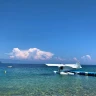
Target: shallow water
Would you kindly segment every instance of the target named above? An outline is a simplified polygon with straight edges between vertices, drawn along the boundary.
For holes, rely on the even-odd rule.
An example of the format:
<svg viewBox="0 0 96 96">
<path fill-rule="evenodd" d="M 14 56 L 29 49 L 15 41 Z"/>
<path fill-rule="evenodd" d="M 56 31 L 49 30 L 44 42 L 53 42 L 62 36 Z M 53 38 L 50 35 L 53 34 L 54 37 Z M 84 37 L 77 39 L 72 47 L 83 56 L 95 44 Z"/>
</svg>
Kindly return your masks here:
<svg viewBox="0 0 96 96">
<path fill-rule="evenodd" d="M 0 96 L 95 96 L 96 94 L 96 90 L 95 92 L 96 86 L 96 77 L 88 76 L 75 75 L 73 76 L 62 76 L 58 74 L 54 74 L 53 71 L 58 69 L 55 67 L 48 67 L 44 65 L 40 65 L 22 64 L 1 64 L 0 67 Z M 83 69 L 80 70 L 92 71 L 96 71 L 96 66 L 83 66 Z M 9 67 L 6 67 L 10 65 L 14 66 L 12 68 L 8 68 Z M 4 72 L 6 69 L 6 75 Z"/>
</svg>

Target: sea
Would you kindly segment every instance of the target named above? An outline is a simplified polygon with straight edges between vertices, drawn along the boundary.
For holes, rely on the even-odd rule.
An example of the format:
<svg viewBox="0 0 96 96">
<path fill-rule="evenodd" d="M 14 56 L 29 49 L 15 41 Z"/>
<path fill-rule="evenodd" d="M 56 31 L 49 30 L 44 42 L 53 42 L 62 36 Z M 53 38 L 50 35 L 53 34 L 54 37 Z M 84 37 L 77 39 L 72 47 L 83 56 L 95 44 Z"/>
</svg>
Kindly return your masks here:
<svg viewBox="0 0 96 96">
<path fill-rule="evenodd" d="M 49 67 L 44 64 L 12 64 L 8 63 L 4 64 L 5 63 L 1 64 L 0 65 L 0 96 L 96 96 L 96 78 L 95 76 L 91 76 L 75 75 L 64 75 L 54 74 L 53 70 L 58 70 L 58 68 L 56 67 Z M 82 69 L 80 69 L 80 71 L 95 72 L 96 72 L 96 66 L 94 65 L 82 65 Z"/>
</svg>

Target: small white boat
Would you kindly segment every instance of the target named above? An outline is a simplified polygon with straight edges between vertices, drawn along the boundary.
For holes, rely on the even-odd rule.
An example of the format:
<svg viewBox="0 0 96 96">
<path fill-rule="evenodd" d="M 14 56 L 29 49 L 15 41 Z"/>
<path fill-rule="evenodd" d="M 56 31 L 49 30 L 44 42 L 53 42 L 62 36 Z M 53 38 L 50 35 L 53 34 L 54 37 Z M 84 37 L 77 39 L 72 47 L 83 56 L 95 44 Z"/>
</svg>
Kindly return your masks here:
<svg viewBox="0 0 96 96">
<path fill-rule="evenodd" d="M 57 71 L 53 71 L 55 74 L 59 72 Z"/>
<path fill-rule="evenodd" d="M 8 66 L 8 68 L 12 68 L 12 66 Z"/>
</svg>

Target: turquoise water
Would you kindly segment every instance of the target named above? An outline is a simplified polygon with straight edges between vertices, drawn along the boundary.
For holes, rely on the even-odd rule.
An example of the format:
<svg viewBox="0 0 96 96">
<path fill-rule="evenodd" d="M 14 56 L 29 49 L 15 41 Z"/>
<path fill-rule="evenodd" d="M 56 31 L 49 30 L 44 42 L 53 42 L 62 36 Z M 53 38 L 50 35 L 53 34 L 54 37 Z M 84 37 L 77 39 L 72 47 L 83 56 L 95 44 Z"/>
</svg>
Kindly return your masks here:
<svg viewBox="0 0 96 96">
<path fill-rule="evenodd" d="M 54 74 L 53 71 L 58 69 L 57 68 L 49 67 L 48 67 L 44 65 L 40 65 L 22 64 L 1 64 L 0 67 L 0 96 L 95 96 L 96 94 L 96 77 L 88 76 L 75 75 L 73 76 L 62 76 L 58 74 Z M 96 71 L 96 66 L 83 66 L 83 69 L 80 70 L 92 71 Z M 11 65 L 14 67 L 10 68 L 6 67 L 9 65 Z M 6 75 L 4 72 L 6 69 Z"/>
</svg>

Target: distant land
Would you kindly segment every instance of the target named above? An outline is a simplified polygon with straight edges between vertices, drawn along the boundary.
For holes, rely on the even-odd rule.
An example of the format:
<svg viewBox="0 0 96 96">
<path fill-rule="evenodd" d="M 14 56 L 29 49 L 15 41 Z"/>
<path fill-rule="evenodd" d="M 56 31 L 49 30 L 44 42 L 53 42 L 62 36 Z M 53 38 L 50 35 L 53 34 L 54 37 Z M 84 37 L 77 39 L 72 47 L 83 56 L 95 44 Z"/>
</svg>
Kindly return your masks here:
<svg viewBox="0 0 96 96">
<path fill-rule="evenodd" d="M 41 61 L 37 60 L 39 61 L 29 60 L 20 60 L 14 59 L 16 60 L 8 59 L 0 59 L 0 64 L 4 63 L 3 64 L 9 63 L 14 64 L 40 64 L 53 63 L 54 64 L 59 63 L 57 64 L 64 63 L 62 64 L 68 63 L 66 64 L 71 63 L 72 64 L 73 63 L 77 63 L 72 61 L 70 62 L 71 61 L 67 62 L 69 61 L 65 62 L 55 61 L 56 62 L 49 60 L 51 61 Z M 81 62 L 80 64 L 83 65 L 96 65 L 94 64 L 86 64 Z"/>
<path fill-rule="evenodd" d="M 68 62 L 63 61 L 65 62 L 61 62 L 57 60 L 53 61 L 55 60 L 49 60 L 51 61 L 47 60 L 25 60 L 13 59 L 0 59 L 1 63 L 18 63 L 22 64 L 20 63 L 27 64 L 39 64 L 52 63 L 77 63 L 73 61 L 72 62 L 68 61 L 70 62 L 66 61 Z"/>
</svg>

